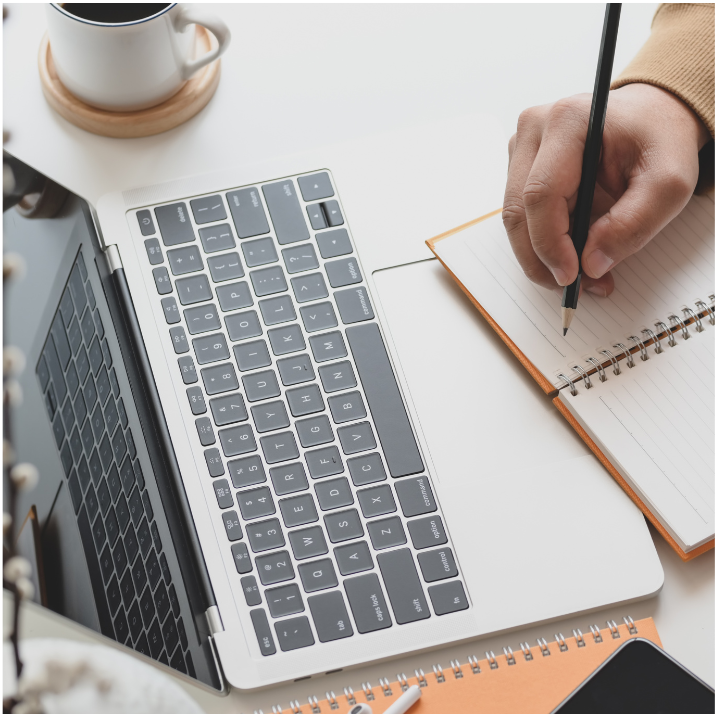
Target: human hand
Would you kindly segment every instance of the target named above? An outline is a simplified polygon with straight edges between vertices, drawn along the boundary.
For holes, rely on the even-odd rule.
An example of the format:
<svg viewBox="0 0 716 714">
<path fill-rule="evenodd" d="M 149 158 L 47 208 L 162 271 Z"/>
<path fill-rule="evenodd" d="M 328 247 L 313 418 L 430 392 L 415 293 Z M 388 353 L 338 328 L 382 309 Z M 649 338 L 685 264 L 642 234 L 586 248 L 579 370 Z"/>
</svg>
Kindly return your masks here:
<svg viewBox="0 0 716 714">
<path fill-rule="evenodd" d="M 600 296 L 609 295 L 614 288 L 614 279 L 609 271 L 622 260 L 640 249 L 683 209 L 692 194 L 698 178 L 698 151 L 711 139 L 707 129 L 693 111 L 673 94 L 651 85 L 631 84 L 610 92 L 589 233 L 582 257 L 582 288 Z M 503 208 L 503 219 L 513 251 L 527 277 L 535 283 L 553 289 L 570 284 L 577 278 L 579 262 L 570 237 L 571 223 L 570 218 L 576 204 L 592 96 L 584 94 L 525 110 L 520 116 L 516 133 L 509 141 L 509 168 Z"/>
</svg>

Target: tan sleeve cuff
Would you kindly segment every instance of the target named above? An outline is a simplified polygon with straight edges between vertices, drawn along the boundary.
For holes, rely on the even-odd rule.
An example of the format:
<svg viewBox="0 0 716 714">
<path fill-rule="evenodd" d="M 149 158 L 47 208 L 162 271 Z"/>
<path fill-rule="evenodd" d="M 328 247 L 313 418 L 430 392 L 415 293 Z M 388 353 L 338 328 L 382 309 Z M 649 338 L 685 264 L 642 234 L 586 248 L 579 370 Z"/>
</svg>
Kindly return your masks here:
<svg viewBox="0 0 716 714">
<path fill-rule="evenodd" d="M 681 3 L 660 5 L 654 17 L 651 36 L 625 70 L 612 84 L 613 89 L 632 83 L 646 83 L 665 89 L 682 99 L 701 119 L 714 138 L 714 4 Z"/>
</svg>

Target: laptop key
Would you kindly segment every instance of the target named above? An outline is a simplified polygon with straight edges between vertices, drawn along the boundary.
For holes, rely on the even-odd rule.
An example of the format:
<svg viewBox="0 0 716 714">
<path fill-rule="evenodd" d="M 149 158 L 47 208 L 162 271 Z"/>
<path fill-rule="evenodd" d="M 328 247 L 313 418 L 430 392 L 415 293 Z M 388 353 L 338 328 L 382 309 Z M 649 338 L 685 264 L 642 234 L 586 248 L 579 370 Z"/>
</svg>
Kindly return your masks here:
<svg viewBox="0 0 716 714">
<path fill-rule="evenodd" d="M 281 496 L 308 489 L 308 483 L 303 463 L 297 462 L 296 463 L 283 465 L 272 468 L 269 473 L 272 481 L 274 491 L 276 495 Z"/>
<path fill-rule="evenodd" d="M 184 310 L 184 317 L 188 327 L 190 334 L 198 334 L 219 329 L 222 325 L 218 315 L 218 311 L 214 305 L 210 304 L 191 308 Z"/>
<path fill-rule="evenodd" d="M 157 267 L 152 271 L 157 291 L 160 295 L 165 295 L 171 293 L 173 289 L 169 274 L 166 267 Z"/>
<path fill-rule="evenodd" d="M 181 321 L 181 317 L 175 298 L 172 297 L 162 298 L 161 302 L 165 319 L 168 325 L 175 324 Z"/>
<path fill-rule="evenodd" d="M 260 433 L 271 431 L 276 429 L 289 427 L 290 423 L 285 405 L 282 401 L 274 401 L 250 408 L 256 429 Z"/>
<path fill-rule="evenodd" d="M 285 358 L 277 361 L 277 366 L 284 386 L 290 386 L 308 381 L 315 380 L 315 375 L 311 360 L 308 354 L 304 353 L 303 354 Z"/>
<path fill-rule="evenodd" d="M 272 263 L 278 261 L 278 256 L 272 238 L 268 237 L 242 243 L 242 249 L 247 266 L 251 268 Z"/>
<path fill-rule="evenodd" d="M 453 554 L 451 548 L 443 548 L 437 550 L 429 551 L 418 554 L 418 560 L 425 582 L 431 582 L 451 578 L 457 576 L 458 572 Z"/>
<path fill-rule="evenodd" d="M 261 652 L 263 656 L 268 656 L 276 653 L 276 648 L 272 634 L 265 611 L 262 609 L 251 610 L 250 614 L 259 646 Z"/>
<path fill-rule="evenodd" d="M 322 258 L 327 259 L 333 258 L 352 253 L 352 246 L 346 229 L 336 229 L 338 230 L 327 231 L 316 235 L 316 239 Z"/>
<path fill-rule="evenodd" d="M 313 417 L 297 421 L 295 425 L 301 444 L 305 449 L 334 441 L 335 439 L 328 417 L 323 415 Z"/>
<path fill-rule="evenodd" d="M 196 224 L 202 224 L 226 219 L 226 212 L 220 195 L 213 195 L 191 200 L 190 203 L 194 217 Z"/>
<path fill-rule="evenodd" d="M 325 516 L 324 520 L 329 537 L 332 543 L 337 543 L 355 538 L 363 537 L 364 533 L 358 512 L 354 509 L 343 511 Z"/>
<path fill-rule="evenodd" d="M 296 559 L 300 560 L 328 554 L 328 548 L 321 526 L 313 526 L 305 529 L 289 531 L 289 540 Z"/>
<path fill-rule="evenodd" d="M 206 413 L 207 409 L 203 391 L 200 387 L 191 387 L 186 390 L 187 396 L 191 409 L 193 415 L 200 415 Z"/>
<path fill-rule="evenodd" d="M 262 584 L 266 586 L 294 579 L 295 575 L 290 557 L 287 551 L 284 550 L 260 556 L 255 559 L 257 570 Z"/>
<path fill-rule="evenodd" d="M 156 232 L 150 210 L 139 210 L 136 215 L 141 232 L 143 236 L 151 235 Z"/>
<path fill-rule="evenodd" d="M 254 576 L 246 576 L 240 579 L 241 586 L 245 599 L 247 605 L 251 607 L 259 605 L 262 603 L 262 597 L 258 585 Z"/>
<path fill-rule="evenodd" d="M 338 202 L 335 200 L 331 200 L 323 203 L 323 209 L 328 221 L 329 226 L 332 227 L 343 225 L 344 221 Z"/>
<path fill-rule="evenodd" d="M 76 355 L 82 343 L 82 334 L 80 324 L 78 319 L 74 317 L 70 325 L 68 332 L 68 337 L 72 353 Z M 43 383 L 43 390 L 45 385 Z"/>
<path fill-rule="evenodd" d="M 339 451 L 335 446 L 331 446 L 306 452 L 305 456 L 310 475 L 314 479 L 318 479 L 344 472 L 344 468 Z"/>
<path fill-rule="evenodd" d="M 308 618 L 304 616 L 281 621 L 275 624 L 276 633 L 280 648 L 284 652 L 307 647 L 313 645 L 315 641 L 310 626 Z"/>
<path fill-rule="evenodd" d="M 292 274 L 319 268 L 319 262 L 316 255 L 315 250 L 311 244 L 308 243 L 304 245 L 287 248 L 282 250 L 283 259 L 288 273 Z"/>
<path fill-rule="evenodd" d="M 161 633 L 161 628 L 158 620 L 156 618 L 147 632 L 147 637 L 152 658 L 157 659 L 162 651 L 164 645 Z"/>
<path fill-rule="evenodd" d="M 121 609 L 114 620 L 114 628 L 116 641 L 123 645 L 129 636 L 129 630 L 126 617 L 123 611 Z"/>
<path fill-rule="evenodd" d="M 274 514 L 276 510 L 270 490 L 266 486 L 237 493 L 236 498 L 244 520 L 251 520 Z"/>
<path fill-rule="evenodd" d="M 273 518 L 267 520 L 246 525 L 246 533 L 253 552 L 257 553 L 284 546 L 285 542 L 282 530 L 278 519 Z"/>
<path fill-rule="evenodd" d="M 432 586 L 427 589 L 436 614 L 440 616 L 446 614 L 466 609 L 469 607 L 463 585 L 459 580 Z"/>
<path fill-rule="evenodd" d="M 325 559 L 303 564 L 298 566 L 299 574 L 306 592 L 313 592 L 334 587 L 338 585 L 338 581 L 334 570 L 333 563 L 330 559 Z"/>
<path fill-rule="evenodd" d="M 316 384 L 313 384 L 289 390 L 285 393 L 291 412 L 294 417 L 304 416 L 322 411 L 326 408 L 325 407 L 320 390 Z"/>
<path fill-rule="evenodd" d="M 173 347 L 176 354 L 182 354 L 189 351 L 189 345 L 185 330 L 182 326 L 178 326 L 170 328 L 169 332 Z"/>
<path fill-rule="evenodd" d="M 314 522 L 318 520 L 318 515 L 313 497 L 309 492 L 298 496 L 282 499 L 279 504 L 283 518 L 284 524 L 289 528 Z"/>
<path fill-rule="evenodd" d="M 352 636 L 353 629 L 349 619 L 343 596 L 339 591 L 312 596 L 307 599 L 320 642 L 327 642 Z"/>
<path fill-rule="evenodd" d="M 243 397 L 239 392 L 227 396 L 214 398 L 209 402 L 214 420 L 217 426 L 222 426 L 248 420 L 248 415 Z"/>
<path fill-rule="evenodd" d="M 219 479 L 212 482 L 219 508 L 224 509 L 232 507 L 234 504 L 232 493 L 227 480 L 225 479 Z"/>
<path fill-rule="evenodd" d="M 107 589 L 107 597 L 111 613 L 114 615 L 121 604 L 121 593 L 119 583 L 116 576 L 113 577 Z"/>
<path fill-rule="evenodd" d="M 207 275 L 202 274 L 178 279 L 176 281 L 176 286 L 181 304 L 185 306 L 208 300 L 212 298 L 212 292 Z"/>
<path fill-rule="evenodd" d="M 395 512 L 397 509 L 389 484 L 383 485 L 358 491 L 358 498 L 364 517 L 369 518 Z"/>
<path fill-rule="evenodd" d="M 267 604 L 272 617 L 276 618 L 299 613 L 304 611 L 305 609 L 298 586 L 294 583 L 269 589 L 265 591 L 265 595 Z"/>
<path fill-rule="evenodd" d="M 353 257 L 328 262 L 324 265 L 329 281 L 332 288 L 337 288 L 361 282 L 362 278 L 361 272 L 356 259 Z"/>
<path fill-rule="evenodd" d="M 436 511 L 437 507 L 427 476 L 420 476 L 418 477 L 404 480 L 396 483 L 396 490 L 403 514 L 407 517 L 417 516 Z"/>
<path fill-rule="evenodd" d="M 347 356 L 347 352 L 343 338 L 340 332 L 337 331 L 311 337 L 309 341 L 315 361 L 322 362 L 331 360 Z"/>
<path fill-rule="evenodd" d="M 347 479 L 341 476 L 340 478 L 318 482 L 315 487 L 316 494 L 320 505 L 323 511 L 334 509 L 354 504 L 353 495 Z"/>
<path fill-rule="evenodd" d="M 278 242 L 282 245 L 309 239 L 310 235 L 307 228 L 293 182 L 290 178 L 285 180 L 263 186 L 263 192 L 274 227 Z"/>
<path fill-rule="evenodd" d="M 262 315 L 264 324 L 268 326 L 292 321 L 296 319 L 296 313 L 290 297 L 286 295 L 267 299 L 259 301 L 259 305 Z"/>
<path fill-rule="evenodd" d="M 154 595 L 155 604 L 157 609 L 158 616 L 160 621 L 163 621 L 170 609 L 170 603 L 167 590 L 163 582 L 158 587 Z"/>
<path fill-rule="evenodd" d="M 164 263 L 164 258 L 159 241 L 156 237 L 145 240 L 144 244 L 150 265 L 158 265 Z"/>
<path fill-rule="evenodd" d="M 235 345 L 233 351 L 240 371 L 247 371 L 271 365 L 271 360 L 265 340 L 258 340 L 252 342 Z"/>
<path fill-rule="evenodd" d="M 242 542 L 234 543 L 231 547 L 232 554 L 236 569 L 239 574 L 244 574 L 252 571 L 252 567 L 251 560 L 248 551 L 247 545 Z"/>
<path fill-rule="evenodd" d="M 373 569 L 374 565 L 370 550 L 368 544 L 364 541 L 358 541 L 358 542 L 335 548 L 334 553 L 341 574 L 345 576 Z"/>
<path fill-rule="evenodd" d="M 365 574 L 344 580 L 344 586 L 349 603 L 358 631 L 363 634 L 391 627 L 392 623 L 385 598 L 378 577 L 375 573 Z"/>
<path fill-rule="evenodd" d="M 198 246 L 192 245 L 167 251 L 167 256 L 173 276 L 178 276 L 203 270 L 204 266 Z"/>
<path fill-rule="evenodd" d="M 280 388 L 274 371 L 265 371 L 241 377 L 246 396 L 249 402 L 259 401 L 263 399 L 276 397 L 280 395 Z"/>
<path fill-rule="evenodd" d="M 208 470 L 211 477 L 216 477 L 224 475 L 225 471 L 219 450 L 216 448 L 205 449 L 204 455 Z"/>
<path fill-rule="evenodd" d="M 226 462 L 234 488 L 241 488 L 266 482 L 266 476 L 261 458 L 257 456 L 251 456 Z"/>
<path fill-rule="evenodd" d="M 239 238 L 247 238 L 266 233 L 270 230 L 258 189 L 252 187 L 226 193 L 226 197 Z"/>
<path fill-rule="evenodd" d="M 349 361 L 345 361 L 319 367 L 319 374 L 324 390 L 329 393 L 349 388 L 355 387 L 357 383 L 353 367 Z"/>
<path fill-rule="evenodd" d="M 359 287 L 334 292 L 334 296 L 343 324 L 350 324 L 373 319 L 374 313 L 367 292 L 364 287 Z"/>
<path fill-rule="evenodd" d="M 320 203 L 316 203 L 306 207 L 307 214 L 313 230 L 321 230 L 327 228 L 328 226 L 326 218 Z"/>
<path fill-rule="evenodd" d="M 95 337 L 92 342 L 89 349 L 89 359 L 92 372 L 96 378 L 97 377 L 100 369 L 102 367 L 104 360 L 103 354 L 99 340 Z"/>
<path fill-rule="evenodd" d="M 257 447 L 252 428 L 249 424 L 227 428 L 219 431 L 219 437 L 221 442 L 224 455 L 228 458 L 251 452 L 256 451 Z"/>
<path fill-rule="evenodd" d="M 270 464 L 293 460 L 299 457 L 299 451 L 297 447 L 293 433 L 289 431 L 265 436 L 260 439 L 262 449 L 267 462 Z"/>
<path fill-rule="evenodd" d="M 302 303 L 328 297 L 328 291 L 322 273 L 314 273 L 308 275 L 296 277 L 291 279 L 292 288 L 297 302 Z"/>
<path fill-rule="evenodd" d="M 411 551 L 406 548 L 377 555 L 377 559 L 396 620 L 400 624 L 426 619 L 431 616 L 415 565 Z"/>
<path fill-rule="evenodd" d="M 294 324 L 279 328 L 275 328 L 268 331 L 268 335 L 273 352 L 277 356 L 279 356 L 302 350 L 306 347 L 302 332 L 299 326 Z"/>
<path fill-rule="evenodd" d="M 195 365 L 191 356 L 188 356 L 178 358 L 178 364 L 184 384 L 195 384 L 198 380 Z"/>
<path fill-rule="evenodd" d="M 375 449 L 377 445 L 370 422 L 365 421 L 359 423 L 339 428 L 337 431 L 344 453 L 347 455 L 369 450 Z"/>
<path fill-rule="evenodd" d="M 306 176 L 299 177 L 298 181 L 303 199 L 307 202 L 332 197 L 334 194 L 329 175 L 326 171 Z"/>
<path fill-rule="evenodd" d="M 232 252 L 220 256 L 212 257 L 207 260 L 208 266 L 214 282 L 223 282 L 243 277 L 244 271 L 238 253 Z"/>
<path fill-rule="evenodd" d="M 91 310 L 87 309 L 84 314 L 81 320 L 81 328 L 85 343 L 88 347 L 93 337 L 95 331 L 94 322 Z M 52 364 L 50 362 L 50 368 L 52 368 Z"/>
<path fill-rule="evenodd" d="M 235 241 L 230 227 L 228 223 L 225 223 L 215 226 L 199 228 L 199 234 L 205 253 L 211 253 L 226 250 L 235 247 Z"/>
<path fill-rule="evenodd" d="M 405 544 L 407 540 L 401 521 L 397 516 L 376 521 L 369 522 L 367 525 L 368 530 L 374 549 L 379 550 Z"/>
<path fill-rule="evenodd" d="M 278 266 L 251 271 L 250 276 L 255 294 L 260 297 L 287 291 L 288 287 L 282 268 Z"/>
<path fill-rule="evenodd" d="M 315 332 L 336 327 L 338 323 L 332 303 L 325 302 L 314 305 L 301 307 L 300 311 L 301 317 L 307 332 Z"/>
<path fill-rule="evenodd" d="M 205 368 L 201 370 L 202 378 L 207 394 L 211 396 L 217 394 L 238 389 L 238 380 L 233 366 L 230 362 L 219 365 Z"/>
<path fill-rule="evenodd" d="M 225 318 L 226 327 L 228 331 L 231 341 L 238 341 L 258 336 L 262 334 L 262 328 L 256 312 L 254 310 L 229 316 Z"/>
<path fill-rule="evenodd" d="M 229 541 L 234 542 L 243 538 L 243 534 L 236 510 L 222 512 L 222 517 L 227 537 Z"/>
<path fill-rule="evenodd" d="M 210 335 L 193 339 L 192 342 L 199 364 L 206 364 L 227 359 L 230 355 L 225 336 L 220 333 Z"/>
<path fill-rule="evenodd" d="M 332 416 L 335 423 L 342 423 L 366 417 L 367 413 L 360 393 L 356 391 L 328 398 L 328 401 Z"/>
<path fill-rule="evenodd" d="M 160 232 L 165 246 L 171 246 L 193 241 L 195 240 L 194 232 L 190 222 L 186 204 L 182 202 L 174 204 L 161 206 L 154 209 L 156 218 L 159 225 Z"/>
<path fill-rule="evenodd" d="M 208 417 L 203 417 L 196 420 L 195 423 L 198 435 L 202 446 L 210 446 L 216 443 L 216 439 L 211 421 Z"/>
<path fill-rule="evenodd" d="M 221 309 L 225 312 L 243 308 L 250 307 L 253 303 L 249 287 L 247 282 L 243 281 L 221 286 L 217 286 L 216 291 Z"/>
</svg>

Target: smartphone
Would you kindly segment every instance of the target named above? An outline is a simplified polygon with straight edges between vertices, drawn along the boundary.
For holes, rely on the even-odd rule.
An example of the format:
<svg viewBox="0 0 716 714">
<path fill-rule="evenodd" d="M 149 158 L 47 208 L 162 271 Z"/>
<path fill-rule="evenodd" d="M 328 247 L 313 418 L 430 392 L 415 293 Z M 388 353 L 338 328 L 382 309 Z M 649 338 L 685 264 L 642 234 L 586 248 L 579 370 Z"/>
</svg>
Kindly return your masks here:
<svg viewBox="0 0 716 714">
<path fill-rule="evenodd" d="M 694 675 L 652 642 L 641 638 L 635 638 L 627 641 L 618 649 L 554 710 L 553 714 L 714 714 L 715 708 L 714 689 Z"/>
</svg>

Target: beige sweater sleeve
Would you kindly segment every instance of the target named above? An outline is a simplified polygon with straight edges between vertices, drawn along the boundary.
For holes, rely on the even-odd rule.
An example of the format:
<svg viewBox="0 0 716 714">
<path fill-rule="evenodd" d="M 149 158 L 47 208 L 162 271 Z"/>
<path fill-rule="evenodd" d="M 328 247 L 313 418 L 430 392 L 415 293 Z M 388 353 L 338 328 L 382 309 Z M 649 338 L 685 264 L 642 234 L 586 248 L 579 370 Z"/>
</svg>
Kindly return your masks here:
<svg viewBox="0 0 716 714">
<path fill-rule="evenodd" d="M 657 86 L 673 93 L 685 102 L 701 119 L 713 138 L 714 134 L 714 4 L 684 3 L 660 4 L 653 19 L 651 35 L 637 55 L 618 78 L 611 84 L 614 89 L 632 83 L 644 83 Z"/>
</svg>

